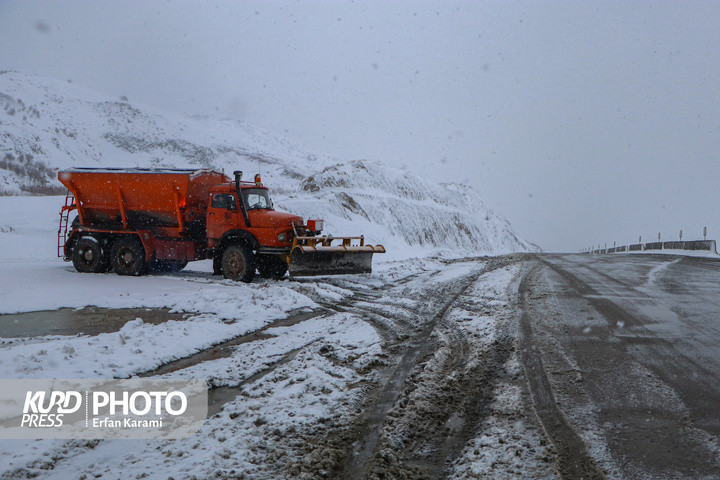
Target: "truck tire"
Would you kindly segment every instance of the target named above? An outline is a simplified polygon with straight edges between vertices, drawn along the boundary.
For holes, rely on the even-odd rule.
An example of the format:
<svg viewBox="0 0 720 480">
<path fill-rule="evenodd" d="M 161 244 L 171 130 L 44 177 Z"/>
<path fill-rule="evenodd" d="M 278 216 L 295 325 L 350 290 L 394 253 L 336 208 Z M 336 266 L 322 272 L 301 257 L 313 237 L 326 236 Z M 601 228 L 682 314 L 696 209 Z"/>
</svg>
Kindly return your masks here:
<svg viewBox="0 0 720 480">
<path fill-rule="evenodd" d="M 141 242 L 137 238 L 131 237 L 121 237 L 114 243 L 111 254 L 111 259 L 112 267 L 118 275 L 139 276 L 145 273 L 146 264 L 145 259 L 145 252 Z"/>
<path fill-rule="evenodd" d="M 248 283 L 252 282 L 255 275 L 255 263 L 253 253 L 246 247 L 242 245 L 230 245 L 224 251 L 222 257 L 222 270 L 225 278 Z"/>
<path fill-rule="evenodd" d="M 100 273 L 108 271 L 108 259 L 100 242 L 95 237 L 89 236 L 84 236 L 78 240 L 73 250 L 72 257 L 72 262 L 77 271 L 83 273 Z"/>
<path fill-rule="evenodd" d="M 284 276 L 288 269 L 288 264 L 277 255 L 271 255 L 266 254 L 256 256 L 257 264 L 257 268 L 259 273 L 262 278 L 279 279 Z"/>
</svg>

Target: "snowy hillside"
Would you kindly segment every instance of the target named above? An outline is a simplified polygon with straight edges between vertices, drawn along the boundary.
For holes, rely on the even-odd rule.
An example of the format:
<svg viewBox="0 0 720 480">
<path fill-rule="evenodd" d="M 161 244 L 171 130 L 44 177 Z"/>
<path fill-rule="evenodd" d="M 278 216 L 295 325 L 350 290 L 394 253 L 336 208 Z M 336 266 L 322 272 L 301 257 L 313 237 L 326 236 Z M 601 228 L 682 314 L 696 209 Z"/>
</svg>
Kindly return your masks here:
<svg viewBox="0 0 720 480">
<path fill-rule="evenodd" d="M 347 162 L 305 151 L 290 143 L 239 121 L 179 116 L 152 107 L 136 104 L 124 98 L 113 99 L 67 82 L 11 72 L 0 72 L 0 194 L 60 194 L 64 192 L 55 178 L 57 170 L 75 166 L 84 167 L 128 166 L 219 169 L 228 173 L 240 169 L 251 175 L 261 171 L 264 183 L 270 187 L 278 208 L 308 217 L 325 218 L 326 232 L 336 235 L 364 234 L 371 244 L 380 243 L 391 249 L 446 250 L 455 254 L 474 253 L 492 254 L 532 250 L 537 248 L 518 238 L 506 220 L 489 209 L 478 193 L 466 186 L 434 184 L 409 172 L 366 161 Z"/>
</svg>

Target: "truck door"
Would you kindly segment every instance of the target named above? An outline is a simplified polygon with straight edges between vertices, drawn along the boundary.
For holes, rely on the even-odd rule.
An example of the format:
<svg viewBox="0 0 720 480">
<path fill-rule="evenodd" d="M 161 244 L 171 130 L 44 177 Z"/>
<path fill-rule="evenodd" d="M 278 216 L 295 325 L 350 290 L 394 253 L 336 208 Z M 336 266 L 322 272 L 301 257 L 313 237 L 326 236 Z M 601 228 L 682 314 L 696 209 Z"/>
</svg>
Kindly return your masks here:
<svg viewBox="0 0 720 480">
<path fill-rule="evenodd" d="M 238 225 L 239 211 L 237 207 L 237 200 L 235 194 L 221 193 L 213 193 L 211 203 L 208 208 L 207 227 L 208 238 L 220 239 L 226 231 L 233 229 Z"/>
</svg>

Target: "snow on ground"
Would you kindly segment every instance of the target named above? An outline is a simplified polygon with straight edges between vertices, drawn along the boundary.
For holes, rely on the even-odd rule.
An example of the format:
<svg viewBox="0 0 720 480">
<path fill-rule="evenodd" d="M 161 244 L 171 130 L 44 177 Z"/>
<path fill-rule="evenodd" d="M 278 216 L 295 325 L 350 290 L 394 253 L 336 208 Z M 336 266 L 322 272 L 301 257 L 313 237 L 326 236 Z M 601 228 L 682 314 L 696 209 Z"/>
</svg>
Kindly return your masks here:
<svg viewBox="0 0 720 480">
<path fill-rule="evenodd" d="M 359 314 L 329 310 L 295 324 L 272 324 L 295 312 L 322 311 L 322 303 L 335 304 L 362 292 L 397 284 L 409 292 L 421 292 L 429 278 L 434 282 L 452 281 L 478 268 L 478 264 L 445 262 L 418 248 L 375 257 L 373 275 L 333 278 L 332 283 L 321 278 L 291 282 L 261 280 L 249 285 L 212 277 L 209 262 L 196 262 L 180 273 L 136 278 L 105 274 L 80 274 L 56 256 L 58 212 L 62 197 L 0 197 L 0 313 L 25 312 L 64 307 L 78 309 L 90 305 L 109 308 L 164 307 L 189 314 L 186 320 L 151 324 L 140 318 L 127 323 L 118 331 L 96 335 L 54 336 L 18 339 L 0 345 L 0 378 L 124 378 L 152 370 L 168 362 L 191 355 L 223 341 L 262 329 L 262 338 L 233 347 L 229 356 L 196 363 L 163 376 L 167 378 L 202 378 L 212 386 L 230 389 L 221 411 L 207 419 L 201 431 L 190 438 L 172 441 L 40 441 L 0 440 L 0 477 L 5 478 L 202 478 L 217 477 L 275 478 L 278 469 L 292 472 L 298 457 L 313 463 L 313 456 L 302 457 L 304 435 L 311 435 L 329 421 L 337 423 L 356 415 L 366 393 L 363 386 L 372 365 L 384 362 L 382 338 Z M 518 388 L 500 384 L 496 404 L 486 424 L 493 442 L 480 438 L 470 445 L 455 467 L 456 478 L 499 471 L 498 462 L 524 472 L 544 471 L 544 455 L 537 436 L 521 422 Z M 493 341 L 498 318 L 507 318 L 509 296 L 506 290 L 517 270 L 509 267 L 482 277 L 472 292 L 488 313 L 478 316 L 459 310 L 450 313 L 447 320 L 461 323 L 481 345 Z M 383 295 L 374 306 L 391 312 L 413 302 L 397 298 L 385 304 Z M 519 460 L 510 457 L 520 450 Z M 520 445 L 508 451 L 507 444 Z M 531 466 L 519 467 L 520 460 Z"/>
<path fill-rule="evenodd" d="M 429 286 L 452 282 L 482 266 L 482 261 L 451 263 L 445 261 L 462 255 L 505 253 L 536 248 L 517 238 L 508 224 L 467 187 L 433 184 L 414 175 L 366 161 L 345 162 L 311 154 L 242 123 L 170 116 L 153 108 L 114 100 L 55 81 L 5 71 L 0 77 L 6 109 L 3 119 L 9 168 L 0 171 L 1 190 L 18 193 L 26 179 L 17 173 L 35 167 L 54 184 L 53 170 L 74 166 L 143 166 L 259 170 L 269 182 L 278 208 L 309 217 L 324 217 L 327 234 L 364 236 L 368 244 L 383 243 L 389 253 L 374 256 L 372 275 L 281 281 L 258 280 L 249 285 L 213 277 L 211 261 L 193 262 L 181 273 L 134 278 L 107 274 L 81 274 L 57 257 L 57 228 L 64 197 L 0 197 L 0 315 L 43 310 L 98 308 L 163 308 L 183 313 L 183 321 L 145 321 L 141 311 L 122 327 L 94 335 L 51 335 L 6 339 L 0 342 L 0 378 L 118 378 L 144 374 L 179 359 L 186 363 L 164 376 L 172 378 L 203 378 L 218 392 L 229 389 L 222 412 L 208 419 L 201 434 L 179 442 L 0 441 L 0 476 L 11 478 L 42 476 L 54 478 L 207 478 L 219 471 L 219 477 L 273 478 L 268 468 L 292 471 L 285 463 L 304 446 L 283 441 L 315 433 L 326 422 L 341 423 L 356 414 L 375 369 L 389 357 L 380 334 L 359 312 L 335 307 L 350 303 L 406 320 L 410 332 Z M 492 333 L 493 316 L 468 325 L 479 338 Z M 226 349 L 217 358 L 189 361 L 218 347 Z M 245 335 L 257 337 L 228 347 L 222 343 Z M 507 275 L 487 280 L 502 292 Z M 303 462 L 318 463 L 311 453 Z"/>
<path fill-rule="evenodd" d="M 490 406 L 490 411 L 484 422 L 481 435 L 468 443 L 460 457 L 455 461 L 449 478 L 456 480 L 471 478 L 539 478 L 548 479 L 561 478 L 554 468 L 555 454 L 538 426 L 528 418 L 521 397 L 521 385 L 524 379 L 517 351 L 513 351 L 505 365 L 503 380 L 494 389 L 494 400 Z M 509 310 L 513 302 L 513 291 L 508 287 L 519 272 L 519 265 L 497 270 L 483 276 L 469 293 L 475 305 L 482 305 L 481 316 L 456 307 L 449 315 L 462 323 L 464 328 L 473 333 L 487 346 L 496 341 L 501 325 L 511 329 L 510 323 L 514 317 Z"/>
</svg>

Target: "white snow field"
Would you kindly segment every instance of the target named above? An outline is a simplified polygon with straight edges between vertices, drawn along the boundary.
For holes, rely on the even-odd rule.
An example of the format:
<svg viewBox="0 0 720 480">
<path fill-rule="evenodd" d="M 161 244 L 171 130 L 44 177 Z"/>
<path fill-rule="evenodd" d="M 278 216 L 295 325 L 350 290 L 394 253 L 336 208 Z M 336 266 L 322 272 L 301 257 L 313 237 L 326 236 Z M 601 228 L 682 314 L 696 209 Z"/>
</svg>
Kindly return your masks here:
<svg viewBox="0 0 720 480">
<path fill-rule="evenodd" d="M 317 433 L 325 422 L 350 423 L 358 413 L 370 382 L 378 380 L 372 366 L 387 360 L 380 332 L 358 312 L 329 310 L 295 324 L 273 327 L 271 323 L 299 311 L 311 312 L 375 289 L 401 288 L 406 299 L 386 306 L 388 310 L 408 308 L 432 281 L 442 284 L 480 270 L 484 262 L 448 262 L 437 256 L 414 257 L 409 247 L 394 256 L 375 255 L 373 274 L 274 281 L 257 279 L 252 285 L 212 277 L 208 261 L 192 263 L 181 273 L 127 278 L 112 274 L 82 274 L 56 256 L 57 220 L 63 197 L 0 197 L 0 313 L 8 313 L 65 308 L 80 309 L 88 305 L 107 308 L 160 307 L 188 313 L 185 320 L 152 324 L 143 322 L 142 315 L 116 331 L 94 335 L 40 335 L 28 338 L 3 338 L 0 347 L 0 378 L 129 378 L 235 337 L 270 325 L 259 339 L 233 347 L 231 356 L 200 362 L 164 375 L 168 378 L 201 378 L 213 387 L 236 387 L 220 412 L 209 417 L 198 434 L 184 440 L 102 441 L 0 440 L 0 477 L 5 478 L 288 478 L 295 462 L 311 462 L 302 448 L 302 436 Z M 505 472 L 551 475 L 537 432 L 523 424 L 517 386 L 499 385 L 493 413 L 486 421 L 490 434 L 473 441 L 454 467 L 456 479 Z M 497 321 L 512 316 L 509 289 L 518 267 L 514 265 L 479 277 L 469 295 L 484 306 L 481 314 L 456 307 L 446 317 L 461 323 L 480 348 L 492 343 Z M 510 358 L 506 368 L 517 377 L 517 358 Z M 517 442 L 519 454 L 507 449 Z"/>
<path fill-rule="evenodd" d="M 405 340 L 423 332 L 428 319 L 453 326 L 479 356 L 493 347 L 496 331 L 511 324 L 518 263 L 486 271 L 491 256 L 538 249 L 516 236 L 508 222 L 488 208 L 478 193 L 463 185 L 438 185 L 405 171 L 362 159 L 349 162 L 307 152 L 239 121 L 175 116 L 151 107 L 113 99 L 65 82 L 13 72 L 0 72 L 0 195 L 0 210 L 0 379 L 129 378 L 142 375 L 204 379 L 211 388 L 212 411 L 200 432 L 185 440 L 0 441 L 0 478 L 105 479 L 168 478 L 327 478 L 338 450 L 328 444 L 343 428 L 363 421 L 363 409 L 397 362 Z M 211 261 L 193 262 L 180 273 L 129 277 L 107 274 L 81 274 L 57 256 L 59 213 L 64 196 L 27 197 L 27 192 L 60 192 L 56 171 L 71 167 L 130 167 L 134 166 L 260 172 L 278 209 L 325 221 L 325 234 L 364 235 L 368 244 L 383 244 L 389 253 L 373 256 L 373 274 L 257 281 L 247 285 L 213 277 Z M 531 419 L 525 417 L 519 400 L 517 359 L 513 353 L 501 367 L 507 382 L 498 382 L 490 413 L 483 424 L 483 436 L 470 442 L 447 472 L 456 478 L 495 476 L 553 478 L 551 455 Z M 105 310 L 107 316 L 133 308 L 135 318 L 116 326 L 93 325 L 99 333 L 74 332 L 50 335 L 36 319 L 40 311 L 85 310 L 90 306 Z M 444 306 L 445 292 L 467 283 L 473 285 L 461 296 L 466 306 Z M 441 346 L 433 361 L 416 366 L 423 370 L 452 355 L 453 345 L 442 343 L 444 333 L 432 333 Z M 20 337 L 6 333 L 24 321 L 34 334 Z M 160 308 L 175 314 L 172 321 L 149 320 Z"/>
</svg>

